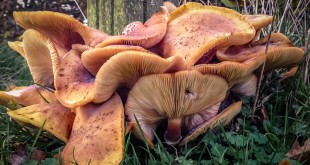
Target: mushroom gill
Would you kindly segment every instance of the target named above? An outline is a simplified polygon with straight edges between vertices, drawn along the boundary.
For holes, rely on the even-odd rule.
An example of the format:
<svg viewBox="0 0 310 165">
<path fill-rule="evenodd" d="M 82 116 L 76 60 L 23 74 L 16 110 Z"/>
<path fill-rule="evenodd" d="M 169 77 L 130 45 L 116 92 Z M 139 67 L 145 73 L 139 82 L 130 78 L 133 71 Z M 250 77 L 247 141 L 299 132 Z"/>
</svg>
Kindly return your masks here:
<svg viewBox="0 0 310 165">
<path fill-rule="evenodd" d="M 96 48 L 103 47 L 110 45 L 114 45 L 118 44 L 125 45 L 131 45 L 140 46 L 144 48 L 149 48 L 159 43 L 162 39 L 166 33 L 168 17 L 169 14 L 167 10 L 163 5 L 162 7 L 162 11 L 156 13 L 152 15 L 150 19 L 145 22 L 144 24 L 138 21 L 128 24 L 124 29 L 122 33 L 122 35 L 115 36 L 111 36 L 106 39 L 101 43 L 96 46 Z"/>
<path fill-rule="evenodd" d="M 230 87 L 244 80 L 245 79 L 257 69 L 260 67 L 263 62 L 265 62 L 266 57 L 263 55 L 261 55 L 247 60 L 241 63 L 237 62 L 229 61 L 225 61 L 215 64 L 202 64 L 193 66 L 188 69 L 191 70 L 196 70 L 204 74 L 210 74 L 217 75 L 222 77 L 228 82 L 229 86 Z"/>
<path fill-rule="evenodd" d="M 75 50 L 71 50 L 61 58 L 59 56 L 55 56 L 55 61 L 54 66 L 55 64 L 54 84 L 56 89 L 55 94 L 58 100 L 65 106 L 70 108 L 74 108 L 78 106 L 84 105 L 94 100 L 94 84 L 95 78 L 87 71 L 83 65 L 80 57 L 81 53 Z"/>
<path fill-rule="evenodd" d="M 205 132 L 209 129 L 213 129 L 217 128 L 221 125 L 225 125 L 229 123 L 238 113 L 240 113 L 242 107 L 242 103 L 243 102 L 240 101 L 236 102 L 231 105 L 218 114 L 214 116 L 209 120 L 206 122 L 205 122 L 194 129 L 190 132 L 189 132 L 187 136 L 183 138 L 183 139 L 179 144 L 179 145 L 183 145 L 190 141 L 191 141 L 201 134 Z"/>
<path fill-rule="evenodd" d="M 135 116 L 145 134 L 151 141 L 154 137 L 153 131 L 162 120 L 167 119 L 168 121 L 168 126 L 165 135 L 166 141 L 170 143 L 177 143 L 181 138 L 182 119 L 188 116 L 202 112 L 212 117 L 217 113 L 218 109 L 211 107 L 221 102 L 224 98 L 228 89 L 228 84 L 223 78 L 213 75 L 208 74 L 204 75 L 196 71 L 182 71 L 174 73 L 158 74 L 145 76 L 139 79 L 130 92 L 125 107 L 125 112 L 128 117 L 129 121 L 135 123 Z"/>
<path fill-rule="evenodd" d="M 139 46 L 125 45 L 111 45 L 101 48 L 97 48 L 88 50 L 83 52 L 81 56 L 81 59 L 84 66 L 92 75 L 96 76 L 96 75 L 100 68 L 109 58 L 118 53 L 123 51 L 130 50 L 134 50 L 142 52 L 149 52 L 149 51 Z"/>
<path fill-rule="evenodd" d="M 183 55 L 189 68 L 193 65 L 207 52 L 213 48 L 218 47 L 223 47 L 233 45 L 242 45 L 251 41 L 255 34 L 255 30 L 242 15 L 232 10 L 220 7 L 210 6 L 204 6 L 198 3 L 186 3 L 178 8 L 170 15 L 168 23 L 167 32 L 160 44 L 164 57 L 169 57 L 178 54 Z"/>
<path fill-rule="evenodd" d="M 151 53 L 136 51 L 123 51 L 113 56 L 105 63 L 101 67 L 97 74 L 95 82 L 95 103 L 100 103 L 105 101 L 115 92 L 117 88 L 121 86 L 125 86 L 131 89 L 133 86 L 140 77 L 147 75 L 160 73 L 173 72 L 185 69 L 185 63 L 183 57 L 179 56 L 173 56 L 167 59 L 160 57 L 155 54 Z"/>
<path fill-rule="evenodd" d="M 53 58 L 54 56 L 58 56 L 58 53 L 54 45 L 49 38 L 45 36 L 41 33 L 35 30 L 31 29 L 27 30 L 23 33 L 23 40 L 24 56 L 26 60 L 35 83 L 45 86 L 51 87 L 53 86 L 54 74 L 54 69 L 52 63 L 54 59 Z"/>
<path fill-rule="evenodd" d="M 118 95 L 114 94 L 110 99 L 101 105 L 90 103 L 75 109 L 76 117 L 74 121 L 72 130 L 71 135 L 68 141 L 61 154 L 62 164 L 66 165 L 76 161 L 79 164 L 87 164 L 91 161 L 91 164 L 119 164 L 123 158 L 124 146 L 124 111 L 122 103 Z"/>
</svg>

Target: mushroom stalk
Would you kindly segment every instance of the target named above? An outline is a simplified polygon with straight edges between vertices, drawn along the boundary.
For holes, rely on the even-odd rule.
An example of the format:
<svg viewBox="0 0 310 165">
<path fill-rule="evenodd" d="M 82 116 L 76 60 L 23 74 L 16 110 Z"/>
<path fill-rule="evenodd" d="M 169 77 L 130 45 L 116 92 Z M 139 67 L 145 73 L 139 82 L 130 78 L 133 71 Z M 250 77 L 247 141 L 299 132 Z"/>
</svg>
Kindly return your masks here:
<svg viewBox="0 0 310 165">
<path fill-rule="evenodd" d="M 168 119 L 168 121 L 167 132 L 166 130 L 164 137 L 165 135 L 165 141 L 170 144 L 175 144 L 179 142 L 182 138 L 181 134 L 181 130 L 182 118 L 178 118 L 176 119 Z"/>
</svg>

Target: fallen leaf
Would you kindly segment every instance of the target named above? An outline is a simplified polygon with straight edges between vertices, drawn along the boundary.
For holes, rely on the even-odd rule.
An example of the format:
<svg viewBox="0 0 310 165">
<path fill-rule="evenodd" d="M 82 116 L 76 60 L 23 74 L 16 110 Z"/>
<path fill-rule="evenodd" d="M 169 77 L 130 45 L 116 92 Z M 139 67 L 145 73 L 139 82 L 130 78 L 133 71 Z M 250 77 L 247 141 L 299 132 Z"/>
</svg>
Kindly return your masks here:
<svg viewBox="0 0 310 165">
<path fill-rule="evenodd" d="M 26 149 L 22 144 L 18 144 L 15 152 L 11 154 L 10 153 L 9 159 L 12 165 L 20 165 L 24 164 L 25 160 L 26 162 L 27 157 L 27 153 Z"/>
<path fill-rule="evenodd" d="M 285 155 L 288 156 L 290 158 L 294 159 L 296 159 L 294 160 L 299 159 L 300 155 L 301 156 L 301 160 L 310 160 L 310 138 L 308 138 L 304 143 L 304 145 L 300 147 L 298 140 L 297 142 L 296 140 L 292 147 L 292 149 Z"/>
</svg>

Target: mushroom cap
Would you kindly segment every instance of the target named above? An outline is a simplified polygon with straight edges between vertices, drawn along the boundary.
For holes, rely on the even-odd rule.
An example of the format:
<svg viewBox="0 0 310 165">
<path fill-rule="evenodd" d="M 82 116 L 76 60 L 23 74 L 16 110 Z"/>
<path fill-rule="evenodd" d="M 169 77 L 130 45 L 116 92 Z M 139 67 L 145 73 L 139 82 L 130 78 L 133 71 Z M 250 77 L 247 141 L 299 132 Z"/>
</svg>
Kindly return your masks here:
<svg viewBox="0 0 310 165">
<path fill-rule="evenodd" d="M 79 164 L 87 164 L 91 161 L 91 164 L 119 164 L 123 158 L 124 146 L 124 111 L 122 103 L 120 97 L 115 93 L 108 101 L 101 105 L 90 103 L 86 105 L 79 107 L 75 109 L 76 117 L 74 121 L 72 130 L 70 138 L 67 143 L 61 154 L 63 164 L 70 164 L 75 161 Z"/>
<path fill-rule="evenodd" d="M 131 45 L 140 46 L 144 48 L 149 48 L 157 44 L 161 41 L 164 36 L 166 32 L 168 17 L 168 12 L 166 8 L 161 6 L 162 10 L 163 11 L 153 14 L 151 18 L 144 23 L 144 24 L 138 21 L 128 24 L 124 29 L 122 33 L 122 35 L 115 36 L 111 36 L 106 39 L 101 43 L 96 46 L 96 48 L 103 47 L 110 45 L 119 45 L 117 44 L 126 45 Z"/>
<path fill-rule="evenodd" d="M 22 56 L 25 57 L 25 54 L 23 46 L 23 42 L 17 41 L 13 41 L 15 42 L 8 42 L 8 46 L 12 49 L 17 52 Z"/>
<path fill-rule="evenodd" d="M 23 38 L 24 56 L 27 61 L 30 71 L 35 83 L 45 86 L 51 87 L 53 86 L 54 74 L 54 69 L 52 63 L 52 56 L 58 56 L 58 53 L 56 49 L 50 39 L 45 36 L 41 33 L 35 30 L 31 29 L 27 30 L 23 33 Z"/>
<path fill-rule="evenodd" d="M 80 57 L 81 53 L 75 50 L 71 50 L 65 55 L 61 58 L 56 56 L 55 59 L 55 67 L 54 84 L 56 89 L 55 94 L 58 99 L 61 103 L 67 107 L 72 108 L 79 106 L 84 105 L 90 102 L 94 99 L 94 84 L 95 78 L 87 71 L 83 65 Z"/>
<path fill-rule="evenodd" d="M 143 131 L 152 141 L 153 137 L 153 133 L 150 130 L 154 129 L 161 120 L 167 118 L 168 120 L 173 119 L 177 119 L 201 112 L 218 103 L 224 99 L 228 88 L 228 84 L 223 78 L 213 75 L 204 75 L 196 71 L 182 71 L 174 73 L 158 74 L 141 77 L 129 93 L 125 107 L 125 112 L 131 122 L 135 122 L 135 115 Z"/>
<path fill-rule="evenodd" d="M 97 74 L 95 82 L 95 98 L 94 102 L 99 103 L 103 102 L 109 98 L 116 90 L 119 86 L 126 86 L 131 88 L 140 77 L 147 75 L 161 73 L 172 72 L 185 69 L 185 63 L 183 57 L 179 56 L 174 56 L 167 59 L 161 57 L 151 53 L 136 51 L 123 51 L 111 57 L 100 69 Z"/>
<path fill-rule="evenodd" d="M 183 145 L 190 141 L 194 139 L 198 136 L 205 132 L 209 129 L 214 129 L 219 127 L 221 125 L 219 124 L 225 125 L 229 123 L 238 113 L 240 113 L 242 106 L 242 102 L 240 101 L 234 103 L 217 115 L 213 117 L 213 118 L 202 124 L 193 131 L 188 134 L 180 143 L 179 145 Z"/>
<path fill-rule="evenodd" d="M 17 87 L 10 91 L 0 91 L 0 105 L 7 107 L 7 108 L 15 110 L 16 109 L 36 104 L 40 104 L 48 102 L 49 103 L 58 103 L 58 101 L 54 94 L 54 92 L 46 88 L 41 87 L 37 85 L 33 85 L 29 86 Z"/>
<path fill-rule="evenodd" d="M 241 62 L 251 58 L 263 55 L 266 55 L 265 72 L 268 72 L 274 69 L 285 67 L 289 67 L 298 65 L 302 60 L 304 55 L 304 51 L 300 48 L 296 48 L 286 36 L 280 33 L 272 33 L 270 37 L 268 49 L 267 54 L 265 54 L 266 48 L 266 42 L 268 42 L 269 36 L 266 36 L 260 40 L 255 42 L 251 45 L 236 46 L 228 48 L 224 51 L 217 51 L 216 55 L 219 60 L 224 61 L 236 61 Z"/>
<path fill-rule="evenodd" d="M 40 128 L 43 124 L 46 119 L 46 121 L 43 129 L 51 133 L 61 140 L 65 142 L 68 140 L 70 135 L 73 122 L 75 115 L 75 114 L 71 112 L 71 110 L 58 103 L 52 103 L 50 104 L 44 103 L 40 104 L 36 104 L 22 108 L 12 111 L 7 112 L 9 116 L 21 123 L 27 123 L 35 126 Z"/>
<path fill-rule="evenodd" d="M 92 75 L 96 76 L 96 75 L 100 68 L 109 58 L 118 53 L 123 51 L 130 50 L 134 50 L 144 52 L 149 52 L 149 51 L 143 48 L 138 46 L 126 45 L 111 45 L 101 48 L 90 49 L 90 50 L 83 52 L 81 56 L 82 62 L 84 66 Z"/>
<path fill-rule="evenodd" d="M 202 73 L 203 74 L 212 74 L 220 76 L 224 78 L 229 83 L 229 87 L 231 87 L 237 83 L 241 82 L 242 81 L 248 77 L 254 71 L 260 67 L 263 62 L 265 62 L 266 57 L 263 55 L 261 55 L 247 60 L 241 63 L 237 62 L 229 61 L 225 61 L 215 64 L 201 64 L 190 67 L 189 70 L 196 70 Z"/>
<path fill-rule="evenodd" d="M 223 47 L 233 45 L 241 45 L 250 42 L 255 35 L 255 30 L 242 15 L 232 10 L 220 7 L 210 6 L 204 6 L 198 3 L 187 3 L 176 9 L 170 16 L 168 23 L 167 31 L 165 36 L 160 44 L 164 56 L 167 57 L 179 54 L 183 55 L 189 67 L 195 64 L 200 59 L 203 54 L 216 47 Z"/>
<path fill-rule="evenodd" d="M 92 40 L 92 36 L 90 30 L 85 26 L 77 20 L 68 15 L 60 13 L 47 11 L 37 11 L 35 12 L 14 12 L 13 15 L 15 20 L 17 24 L 26 29 L 34 29 L 40 32 L 52 40 L 58 47 L 67 51 L 71 50 L 71 45 L 76 43 L 89 45 Z"/>
<path fill-rule="evenodd" d="M 217 58 L 221 61 L 234 61 L 241 62 L 251 58 L 265 54 L 266 48 L 266 44 L 268 41 L 269 36 L 265 36 L 260 40 L 253 42 L 255 43 L 238 46 L 233 46 L 226 49 L 220 50 L 219 49 L 216 53 Z M 268 57 L 268 54 L 272 54 L 277 52 L 277 50 L 289 47 L 294 47 L 294 46 L 288 38 L 284 35 L 280 33 L 272 33 L 269 42 L 268 50 L 267 55 Z"/>
<path fill-rule="evenodd" d="M 244 16 L 248 22 L 256 29 L 254 30 L 259 30 L 267 26 L 272 23 L 273 17 L 273 16 L 263 14 L 260 14 L 256 15 L 244 15 Z"/>
</svg>

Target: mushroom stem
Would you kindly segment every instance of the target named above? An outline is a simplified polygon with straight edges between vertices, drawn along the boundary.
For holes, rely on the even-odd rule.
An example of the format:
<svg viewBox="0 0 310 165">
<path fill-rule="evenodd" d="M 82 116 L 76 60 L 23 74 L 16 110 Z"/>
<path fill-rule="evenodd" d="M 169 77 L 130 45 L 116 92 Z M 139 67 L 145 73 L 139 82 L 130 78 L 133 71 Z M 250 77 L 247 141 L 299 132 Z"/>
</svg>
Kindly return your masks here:
<svg viewBox="0 0 310 165">
<path fill-rule="evenodd" d="M 164 135 L 165 141 L 170 144 L 175 144 L 179 142 L 182 138 L 181 133 L 181 129 L 182 119 L 180 118 L 176 118 L 178 119 L 168 119 L 168 123 L 167 130 Z"/>
</svg>

